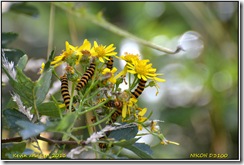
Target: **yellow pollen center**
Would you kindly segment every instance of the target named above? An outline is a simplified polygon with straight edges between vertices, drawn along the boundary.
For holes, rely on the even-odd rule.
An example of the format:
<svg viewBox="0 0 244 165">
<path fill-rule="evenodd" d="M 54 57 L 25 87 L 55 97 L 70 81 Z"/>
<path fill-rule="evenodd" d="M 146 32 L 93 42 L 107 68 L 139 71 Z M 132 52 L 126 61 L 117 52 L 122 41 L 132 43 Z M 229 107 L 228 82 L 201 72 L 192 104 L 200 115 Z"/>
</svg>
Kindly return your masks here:
<svg viewBox="0 0 244 165">
<path fill-rule="evenodd" d="M 106 53 L 104 48 L 102 47 L 104 46 L 100 46 L 96 48 L 95 51 L 97 52 L 98 56 L 104 56 Z"/>
</svg>

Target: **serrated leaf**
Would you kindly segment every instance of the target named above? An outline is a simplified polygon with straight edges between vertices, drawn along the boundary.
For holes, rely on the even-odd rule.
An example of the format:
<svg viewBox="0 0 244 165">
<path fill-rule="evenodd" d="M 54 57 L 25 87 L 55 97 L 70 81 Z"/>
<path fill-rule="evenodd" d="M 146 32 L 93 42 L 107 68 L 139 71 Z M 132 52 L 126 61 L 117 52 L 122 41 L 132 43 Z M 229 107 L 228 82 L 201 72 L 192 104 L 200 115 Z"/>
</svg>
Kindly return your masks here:
<svg viewBox="0 0 244 165">
<path fill-rule="evenodd" d="M 111 132 L 108 136 L 109 138 L 113 138 L 118 141 L 122 140 L 125 139 L 123 140 L 128 140 L 133 138 L 137 135 L 138 131 L 138 126 L 134 124 L 127 124 L 129 125 L 125 125 L 119 126 L 121 127 L 117 129 L 112 131 Z"/>
<path fill-rule="evenodd" d="M 44 72 L 36 83 L 36 99 L 37 97 L 36 103 L 37 105 L 43 102 L 46 97 L 47 93 L 48 93 L 51 82 L 52 72 L 51 70 L 46 71 L 48 72 Z"/>
<path fill-rule="evenodd" d="M 20 97 L 24 105 L 27 105 L 25 106 L 30 107 L 34 105 L 34 99 L 35 93 L 34 89 L 35 87 L 35 83 L 20 70 L 17 67 L 16 71 L 17 71 L 16 77 L 16 81 L 9 81 L 13 88 L 14 88 L 14 92 L 18 94 Z"/>
<path fill-rule="evenodd" d="M 60 117 L 59 111 L 59 107 L 53 102 L 46 102 L 48 103 L 43 103 L 38 106 L 37 108 L 39 113 L 42 115 L 53 117 Z"/>
<path fill-rule="evenodd" d="M 25 67 L 27 63 L 28 59 L 27 55 L 25 55 L 21 57 L 18 62 L 16 66 L 16 68 L 17 68 L 22 71 Z"/>
<path fill-rule="evenodd" d="M 29 121 L 18 120 L 20 121 L 16 121 L 16 124 L 20 126 L 21 128 L 22 126 L 22 130 L 20 131 L 19 132 L 22 138 L 23 139 L 27 139 L 31 137 L 37 136 L 38 135 L 42 132 L 45 131 L 46 127 L 45 125 L 41 124 L 34 124 Z"/>
<path fill-rule="evenodd" d="M 2 144 L 2 148 L 1 152 L 2 152 L 1 154 L 3 159 L 12 159 L 16 156 L 14 155 L 17 154 L 19 155 L 23 153 L 25 149 L 26 145 L 26 142 L 19 142 L 17 143 L 6 143 Z"/>
<path fill-rule="evenodd" d="M 56 128 L 57 131 L 61 131 L 62 132 L 68 130 L 72 125 L 72 124 L 75 120 L 76 113 L 71 113 L 69 114 L 68 114 L 63 118 L 62 119 L 59 123 L 57 127 Z"/>
<path fill-rule="evenodd" d="M 38 10 L 35 6 L 26 4 L 27 3 L 17 3 L 19 4 L 15 4 L 11 5 L 10 10 L 11 11 L 22 14 L 25 14 L 30 16 L 35 17 L 39 15 L 39 11 Z"/>
<path fill-rule="evenodd" d="M 2 42 L 2 47 L 6 47 L 7 45 L 8 44 L 15 40 L 18 36 L 18 34 L 17 33 L 9 32 L 4 32 L 6 33 L 2 33 L 2 40 L 1 38 Z"/>
</svg>

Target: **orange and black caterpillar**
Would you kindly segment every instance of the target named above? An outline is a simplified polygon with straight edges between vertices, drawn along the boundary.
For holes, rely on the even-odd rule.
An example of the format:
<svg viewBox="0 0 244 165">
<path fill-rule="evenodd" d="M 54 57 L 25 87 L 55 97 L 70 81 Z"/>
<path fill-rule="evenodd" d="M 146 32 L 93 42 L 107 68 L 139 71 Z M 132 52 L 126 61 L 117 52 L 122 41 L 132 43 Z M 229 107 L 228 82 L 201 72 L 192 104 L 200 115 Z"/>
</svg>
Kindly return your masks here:
<svg viewBox="0 0 244 165">
<path fill-rule="evenodd" d="M 111 56 L 109 56 L 109 59 L 106 64 L 108 69 L 112 70 L 113 66 L 113 57 Z"/>
<path fill-rule="evenodd" d="M 111 115 L 111 121 L 109 122 L 110 124 L 115 122 L 120 115 L 121 117 L 122 112 L 123 102 L 118 100 L 111 100 L 105 104 L 105 106 L 110 107 L 116 108 L 115 112 Z"/>
<path fill-rule="evenodd" d="M 82 90 L 80 89 L 82 88 L 87 84 L 89 79 L 91 79 L 91 78 L 94 74 L 95 69 L 95 65 L 94 61 L 92 62 L 91 62 L 89 67 L 83 75 L 80 80 L 75 89 L 78 91 Z"/>
<path fill-rule="evenodd" d="M 137 87 L 133 93 L 132 91 L 132 95 L 136 98 L 138 98 L 140 96 L 144 89 L 147 81 L 146 81 L 142 79 L 141 78 Z"/>
<path fill-rule="evenodd" d="M 65 74 L 59 78 L 61 78 L 61 93 L 65 104 L 67 109 L 69 109 L 70 101 L 70 96 L 68 88 L 68 82 L 67 75 Z M 72 105 L 72 111 L 74 111 L 74 107 Z"/>
<path fill-rule="evenodd" d="M 101 143 L 98 143 L 99 148 L 104 151 L 105 150 L 108 148 L 108 143 L 103 142 L 99 142 Z M 110 131 L 106 131 L 108 132 L 105 132 L 105 136 L 99 138 L 99 140 L 103 141 L 107 140 L 110 133 Z M 113 147 L 113 145 L 110 146 Z"/>
</svg>

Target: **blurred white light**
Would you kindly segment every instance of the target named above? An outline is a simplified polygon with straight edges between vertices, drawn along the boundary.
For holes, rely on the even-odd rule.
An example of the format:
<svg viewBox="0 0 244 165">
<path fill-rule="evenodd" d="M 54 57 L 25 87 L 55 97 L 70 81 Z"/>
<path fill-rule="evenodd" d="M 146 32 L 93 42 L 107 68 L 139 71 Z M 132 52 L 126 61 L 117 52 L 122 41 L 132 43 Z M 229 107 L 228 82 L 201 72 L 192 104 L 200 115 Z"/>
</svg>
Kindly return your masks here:
<svg viewBox="0 0 244 165">
<path fill-rule="evenodd" d="M 140 54 L 139 47 L 139 45 L 135 42 L 129 39 L 125 39 L 123 40 L 122 40 L 120 48 L 121 48 L 120 50 L 120 54 L 122 55 L 127 52 L 128 53 L 136 54 Z"/>
<path fill-rule="evenodd" d="M 6 12 L 10 9 L 11 5 L 18 3 L 22 3 L 20 2 L 1 2 L 2 4 L 2 13 Z"/>
<path fill-rule="evenodd" d="M 139 50 L 139 45 L 135 42 L 129 39 L 125 39 L 123 40 L 122 40 L 120 48 L 121 48 L 120 51 L 120 55 L 124 55 L 126 52 L 129 53 L 133 54 L 137 54 L 141 56 L 141 60 L 142 58 L 142 57 Z M 122 60 L 119 60 L 119 61 L 121 68 L 124 68 L 126 62 Z"/>
<path fill-rule="evenodd" d="M 159 88 L 159 92 L 156 96 L 156 93 L 157 91 L 155 87 L 149 87 L 144 90 L 142 95 L 141 96 L 142 99 L 147 102 L 153 103 L 154 102 L 158 102 L 161 98 L 162 100 L 162 97 L 164 93 L 163 89 L 164 87 L 164 83 L 159 82 L 158 84 Z"/>
<path fill-rule="evenodd" d="M 164 3 L 160 2 L 146 2 L 144 8 L 145 6 L 145 10 L 149 17 L 154 18 L 160 17 L 164 12 L 165 11 L 165 7 Z"/>
<path fill-rule="evenodd" d="M 42 63 L 43 63 L 47 60 L 43 59 L 30 59 L 27 63 L 27 64 L 24 71 L 34 71 L 32 72 L 39 71 L 40 70 Z"/>
<path fill-rule="evenodd" d="M 200 55 L 203 50 L 204 46 L 204 44 L 199 33 L 192 31 L 187 31 L 189 32 L 185 32 L 180 38 L 178 42 L 179 42 L 179 46 L 185 51 L 187 57 L 192 58 L 196 58 Z"/>
<path fill-rule="evenodd" d="M 127 83 L 126 85 L 125 82 L 124 82 L 120 84 L 119 87 L 120 89 L 121 87 L 121 91 L 123 91 L 129 89 L 129 84 Z M 127 77 L 125 78 L 128 83 L 128 78 Z"/>
<path fill-rule="evenodd" d="M 173 64 L 169 64 L 163 68 L 160 72 L 165 74 L 164 78 L 165 77 L 166 81 L 163 87 L 163 89 L 160 89 L 160 93 L 162 90 L 163 94 L 163 98 L 166 105 L 170 107 L 187 106 L 190 104 L 197 102 L 202 93 L 203 88 L 204 84 L 204 79 L 202 75 L 194 74 L 193 73 L 183 77 L 182 76 L 186 71 L 187 73 L 187 69 L 184 65 L 177 63 Z"/>
<path fill-rule="evenodd" d="M 222 21 L 227 21 L 232 17 L 235 10 L 235 5 L 234 3 L 236 2 L 216 2 L 216 6 L 217 14 Z"/>
</svg>

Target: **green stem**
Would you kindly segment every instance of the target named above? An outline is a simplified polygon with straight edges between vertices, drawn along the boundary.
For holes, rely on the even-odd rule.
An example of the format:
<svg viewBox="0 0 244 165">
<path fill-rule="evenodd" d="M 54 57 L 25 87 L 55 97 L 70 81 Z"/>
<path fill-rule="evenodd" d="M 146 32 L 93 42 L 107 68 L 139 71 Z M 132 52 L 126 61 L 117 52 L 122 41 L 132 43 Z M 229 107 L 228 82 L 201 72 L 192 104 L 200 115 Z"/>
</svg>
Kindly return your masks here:
<svg viewBox="0 0 244 165">
<path fill-rule="evenodd" d="M 100 107 L 106 103 L 107 102 L 109 101 L 107 100 L 103 102 L 96 105 L 92 107 L 87 109 L 87 110 L 80 112 L 77 113 L 80 115 L 82 115 L 90 111 L 92 111 Z"/>
<path fill-rule="evenodd" d="M 70 114 L 72 112 L 73 100 L 74 93 L 75 87 L 75 83 L 72 83 L 71 97 L 69 107 Z"/>
<path fill-rule="evenodd" d="M 40 121 L 40 117 L 37 109 L 35 96 L 34 91 L 33 89 L 33 93 L 32 93 L 34 97 L 33 102 L 35 114 L 36 114 L 38 121 Z"/>
<path fill-rule="evenodd" d="M 130 39 L 134 40 L 140 44 L 144 45 L 157 50 L 164 52 L 168 54 L 174 54 L 178 53 L 181 49 L 182 48 L 178 47 L 174 51 L 164 47 L 157 45 L 146 40 L 140 38 L 124 30 L 123 30 L 116 26 L 106 21 L 102 16 L 103 15 L 94 15 L 90 14 L 83 10 L 82 11 L 74 10 L 74 8 L 72 7 L 67 7 L 66 5 L 59 2 L 60 3 L 53 3 L 57 6 L 68 12 L 73 15 L 77 16 L 79 18 L 85 19 L 85 20 L 104 28 L 116 34 L 126 38 L 130 38 Z"/>
<path fill-rule="evenodd" d="M 54 98 L 52 94 L 51 97 L 52 99 L 56 105 L 57 107 L 58 105 L 58 103 L 56 99 L 55 100 L 55 96 Z M 64 118 L 63 117 L 62 113 L 60 109 L 61 108 L 58 108 L 59 116 L 60 114 L 60 119 Z"/>
<path fill-rule="evenodd" d="M 49 35 L 48 42 L 48 47 L 47 54 L 51 54 L 50 53 L 53 47 L 53 41 L 54 31 L 55 15 L 55 5 L 51 3 L 50 15 L 49 26 L 49 33 L 48 37 Z M 50 57 L 47 57 L 47 61 L 48 59 Z"/>
<path fill-rule="evenodd" d="M 130 91 L 138 84 L 139 80 L 137 77 L 136 77 L 133 82 L 129 89 L 130 89 Z"/>
<path fill-rule="evenodd" d="M 77 131 L 83 129 L 87 129 L 85 128 L 90 127 L 98 125 L 105 121 L 109 118 L 110 118 L 110 117 L 114 112 L 115 110 L 112 111 L 108 114 L 110 115 L 108 115 L 102 119 L 97 122 L 90 125 L 89 125 L 78 127 L 73 128 L 72 131 Z"/>
</svg>

